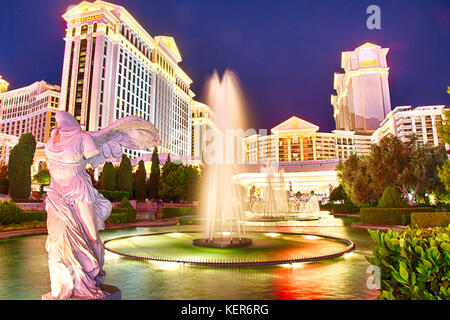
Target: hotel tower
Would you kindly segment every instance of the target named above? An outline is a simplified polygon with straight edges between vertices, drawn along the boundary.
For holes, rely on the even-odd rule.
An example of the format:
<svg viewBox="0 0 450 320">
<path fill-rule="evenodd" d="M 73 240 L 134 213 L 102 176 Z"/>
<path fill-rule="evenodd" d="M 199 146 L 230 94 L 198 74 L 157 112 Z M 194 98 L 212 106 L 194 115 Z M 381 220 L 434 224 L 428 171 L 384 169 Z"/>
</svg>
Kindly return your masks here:
<svg viewBox="0 0 450 320">
<path fill-rule="evenodd" d="M 386 57 L 389 49 L 378 46 L 370 43 L 366 43 L 352 51 L 342 52 L 341 66 L 345 71 L 345 73 L 335 73 L 334 78 L 334 88 L 338 95 L 331 95 L 331 103 L 334 109 L 334 116 L 336 124 L 336 129 L 340 130 L 355 131 L 375 131 L 391 110 L 390 96 L 388 79 L 389 69 L 387 66 Z"/>
<path fill-rule="evenodd" d="M 61 101 L 60 108 L 73 114 L 85 130 L 98 130 L 123 117 L 132 115 L 140 117 L 154 124 L 159 130 L 162 142 L 160 152 L 172 153 L 181 156 L 191 156 L 192 110 L 192 99 L 194 95 L 190 88 L 192 81 L 180 67 L 181 55 L 173 38 L 166 36 L 152 37 L 133 17 L 125 8 L 103 1 L 88 2 L 84 1 L 77 5 L 69 7 L 63 17 L 67 23 L 64 59 L 61 88 Z M 143 153 L 129 150 L 128 155 L 139 156 Z"/>
</svg>

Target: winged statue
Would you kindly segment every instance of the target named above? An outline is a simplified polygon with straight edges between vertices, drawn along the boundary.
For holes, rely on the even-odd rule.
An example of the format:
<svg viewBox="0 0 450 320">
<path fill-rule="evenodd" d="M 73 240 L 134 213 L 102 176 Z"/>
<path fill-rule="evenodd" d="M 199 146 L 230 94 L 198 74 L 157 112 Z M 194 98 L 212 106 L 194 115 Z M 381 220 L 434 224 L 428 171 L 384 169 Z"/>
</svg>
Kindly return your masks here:
<svg viewBox="0 0 450 320">
<path fill-rule="evenodd" d="M 104 229 L 104 224 L 111 212 L 111 203 L 93 187 L 91 179 L 86 170 L 86 165 L 90 164 L 94 167 L 101 165 L 109 158 L 122 156 L 123 148 L 135 150 L 145 150 L 161 144 L 158 131 L 152 124 L 142 118 L 131 116 L 117 120 L 104 129 L 94 132 L 83 131 L 74 117 L 66 111 L 58 111 L 55 116 L 58 127 L 52 130 L 50 138 L 45 146 L 51 182 L 45 189 L 47 193 L 46 202 L 48 235 L 46 243 L 51 284 L 51 292 L 42 297 L 46 299 L 107 299 L 110 293 L 104 287 L 105 272 L 103 268 L 104 260 L 104 247 L 97 231 Z"/>
</svg>

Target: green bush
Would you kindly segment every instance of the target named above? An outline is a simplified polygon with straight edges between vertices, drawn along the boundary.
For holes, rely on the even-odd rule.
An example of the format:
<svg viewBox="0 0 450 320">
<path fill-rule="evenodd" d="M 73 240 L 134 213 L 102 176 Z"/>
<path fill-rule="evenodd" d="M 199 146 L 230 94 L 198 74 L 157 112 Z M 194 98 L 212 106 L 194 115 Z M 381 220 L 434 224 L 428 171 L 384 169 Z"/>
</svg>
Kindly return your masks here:
<svg viewBox="0 0 450 320">
<path fill-rule="evenodd" d="M 0 178 L 0 194 L 3 194 L 8 195 L 9 191 L 9 182 L 7 178 Z"/>
<path fill-rule="evenodd" d="M 360 208 L 359 207 L 352 203 L 346 203 L 338 204 L 328 203 L 324 205 L 320 205 L 321 209 L 327 210 L 333 213 L 334 213 L 355 214 L 360 212 Z"/>
<path fill-rule="evenodd" d="M 105 223 L 108 224 L 116 224 L 127 223 L 128 221 L 128 216 L 127 212 L 120 212 L 118 213 L 111 213 L 111 214 L 108 218 Z"/>
<path fill-rule="evenodd" d="M 193 215 L 198 213 L 198 207 L 180 207 L 178 208 L 163 208 L 163 218 L 168 218 L 181 216 L 188 215 Z"/>
<path fill-rule="evenodd" d="M 123 199 L 125 196 L 125 198 L 129 198 L 129 192 L 125 191 L 115 191 L 103 190 L 99 190 L 99 194 L 100 192 L 104 197 L 110 201 L 117 201 Z"/>
<path fill-rule="evenodd" d="M 24 216 L 23 212 L 13 201 L 9 202 L 10 201 L 5 201 L 0 203 L 0 224 L 5 225 L 14 224 L 18 224 L 24 221 Z"/>
<path fill-rule="evenodd" d="M 401 193 L 397 190 L 391 187 L 386 187 L 379 201 L 378 207 L 383 208 L 403 208 L 407 206 L 406 202 L 402 199 Z"/>
<path fill-rule="evenodd" d="M 421 227 L 447 227 L 450 223 L 450 213 L 444 212 L 413 212 L 411 215 L 411 225 Z"/>
<path fill-rule="evenodd" d="M 411 212 L 429 212 L 434 210 L 429 207 L 410 207 L 408 208 L 361 208 L 360 213 L 361 221 L 366 224 L 383 225 L 407 225 L 411 223 Z"/>
<path fill-rule="evenodd" d="M 368 262 L 379 267 L 381 274 L 381 293 L 378 297 L 379 300 L 450 300 L 450 227 L 441 228 L 429 229 L 411 229 L 401 232 L 389 230 L 385 233 L 368 230 L 376 246 L 372 249 L 373 257 L 366 257 Z"/>
<path fill-rule="evenodd" d="M 126 217 L 126 222 L 131 223 L 136 221 L 137 210 L 131 205 L 128 199 L 124 197 L 118 205 L 114 208 L 112 208 L 112 214 L 124 214 Z"/>
<path fill-rule="evenodd" d="M 47 212 L 45 211 L 23 211 L 23 221 L 46 221 L 47 217 Z"/>
<path fill-rule="evenodd" d="M 112 163 L 108 161 L 104 164 L 101 177 L 100 179 L 100 183 L 102 190 L 114 191 L 116 187 L 116 184 L 115 169 Z"/>
</svg>

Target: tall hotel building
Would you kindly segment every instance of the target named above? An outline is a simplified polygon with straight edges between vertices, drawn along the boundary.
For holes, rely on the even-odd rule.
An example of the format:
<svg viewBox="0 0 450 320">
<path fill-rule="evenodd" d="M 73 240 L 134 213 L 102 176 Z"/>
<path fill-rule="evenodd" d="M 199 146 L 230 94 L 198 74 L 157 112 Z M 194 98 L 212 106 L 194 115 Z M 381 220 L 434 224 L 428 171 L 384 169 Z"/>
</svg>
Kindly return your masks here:
<svg viewBox="0 0 450 320">
<path fill-rule="evenodd" d="M 140 117 L 154 124 L 159 131 L 162 142 L 160 152 L 167 152 L 182 156 L 191 156 L 191 135 L 192 127 L 191 112 L 193 93 L 190 89 L 192 81 L 178 65 L 182 58 L 173 37 L 161 36 L 152 37 L 132 16 L 125 8 L 103 1 L 88 2 L 84 1 L 77 5 L 69 7 L 63 17 L 67 23 L 62 81 L 61 100 L 60 108 L 73 114 L 85 130 L 98 130 L 123 117 L 132 115 Z M 139 156 L 142 152 L 128 151 L 130 156 Z"/>
<path fill-rule="evenodd" d="M 206 132 L 211 129 L 215 128 L 214 118 L 215 114 L 211 107 L 203 103 L 197 101 L 193 101 L 192 110 L 192 147 L 191 154 L 194 160 L 198 160 L 203 161 L 205 149 L 207 145 L 206 140 Z"/>
<path fill-rule="evenodd" d="M 51 130 L 55 127 L 55 114 L 58 110 L 60 97 L 60 86 L 48 84 L 44 81 L 39 81 L 28 86 L 0 93 L 0 133 L 19 137 L 25 133 L 32 133 L 37 142 L 45 143 L 49 139 Z"/>
<path fill-rule="evenodd" d="M 334 78 L 334 88 L 338 95 L 331 95 L 331 103 L 334 109 L 334 116 L 336 124 L 336 129 L 340 130 L 353 131 L 361 130 L 368 131 L 372 131 L 376 130 L 387 115 L 391 110 L 390 96 L 388 79 L 389 69 L 387 66 L 386 57 L 389 49 L 378 46 L 370 43 L 366 43 L 352 51 L 342 52 L 341 66 L 345 71 L 345 73 L 335 73 Z"/>
<path fill-rule="evenodd" d="M 380 127 L 372 134 L 372 143 L 378 143 L 381 139 L 389 134 L 395 135 L 405 142 L 410 135 L 414 134 L 420 144 L 429 144 L 435 146 L 444 145 L 444 142 L 438 137 L 437 128 L 442 122 L 445 118 L 444 110 L 448 110 L 445 105 L 437 105 L 435 106 L 422 106 L 414 108 L 410 106 L 400 106 L 391 111 L 380 125 Z"/>
</svg>

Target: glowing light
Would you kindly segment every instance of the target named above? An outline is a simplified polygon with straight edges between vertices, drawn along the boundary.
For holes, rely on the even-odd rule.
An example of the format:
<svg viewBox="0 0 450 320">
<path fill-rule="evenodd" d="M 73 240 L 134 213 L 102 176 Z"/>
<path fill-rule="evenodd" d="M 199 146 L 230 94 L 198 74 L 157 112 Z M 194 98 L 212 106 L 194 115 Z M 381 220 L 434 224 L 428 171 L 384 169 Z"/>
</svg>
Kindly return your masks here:
<svg viewBox="0 0 450 320">
<path fill-rule="evenodd" d="M 174 262 L 156 261 L 148 261 L 158 267 L 159 269 L 164 270 L 170 271 L 175 270 L 179 270 L 182 266 L 182 264 L 180 263 Z"/>
<path fill-rule="evenodd" d="M 301 267 L 306 263 L 301 262 L 298 262 L 290 264 L 292 265 L 292 268 L 297 268 Z"/>
<path fill-rule="evenodd" d="M 349 259 L 350 258 L 354 255 L 353 252 L 350 252 L 345 254 L 342 256 L 346 259 Z"/>
<path fill-rule="evenodd" d="M 178 238 L 182 237 L 184 235 L 181 233 L 170 233 L 166 235 L 169 235 L 167 236 Z"/>
<path fill-rule="evenodd" d="M 313 240 L 320 239 L 320 237 L 309 235 L 308 235 L 304 236 L 304 237 L 309 240 Z"/>
<path fill-rule="evenodd" d="M 231 233 L 229 232 L 221 232 L 221 234 L 227 236 L 231 235 Z"/>
<path fill-rule="evenodd" d="M 282 235 L 278 233 L 277 233 L 267 233 L 266 235 L 270 237 L 278 237 Z"/>
</svg>

